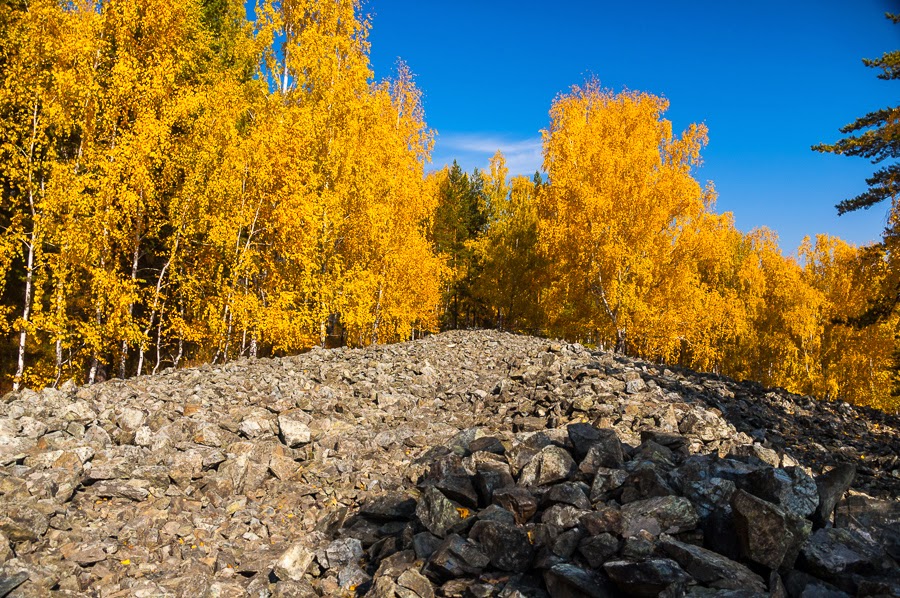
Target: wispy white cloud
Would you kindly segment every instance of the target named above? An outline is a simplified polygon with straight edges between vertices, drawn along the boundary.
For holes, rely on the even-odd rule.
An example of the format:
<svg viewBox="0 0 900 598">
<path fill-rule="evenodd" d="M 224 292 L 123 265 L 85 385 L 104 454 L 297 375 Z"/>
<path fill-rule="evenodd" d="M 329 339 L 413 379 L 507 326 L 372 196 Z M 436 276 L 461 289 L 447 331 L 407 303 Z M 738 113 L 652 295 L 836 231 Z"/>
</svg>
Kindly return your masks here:
<svg viewBox="0 0 900 598">
<path fill-rule="evenodd" d="M 450 133 L 437 136 L 433 156 L 433 166 L 440 168 L 456 160 L 464 170 L 470 171 L 475 167 L 486 169 L 492 156 L 499 150 L 503 153 L 511 175 L 530 175 L 540 169 L 542 161 L 542 143 L 540 137 L 524 139 L 514 139 L 494 134 L 466 133 Z"/>
</svg>

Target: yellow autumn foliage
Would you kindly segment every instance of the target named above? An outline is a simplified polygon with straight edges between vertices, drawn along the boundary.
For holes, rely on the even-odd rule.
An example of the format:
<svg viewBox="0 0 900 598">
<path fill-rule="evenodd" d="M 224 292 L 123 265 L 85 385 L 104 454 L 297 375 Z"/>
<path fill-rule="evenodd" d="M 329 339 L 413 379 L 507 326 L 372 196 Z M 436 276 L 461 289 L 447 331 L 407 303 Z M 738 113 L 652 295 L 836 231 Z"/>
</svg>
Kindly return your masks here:
<svg viewBox="0 0 900 598">
<path fill-rule="evenodd" d="M 622 352 L 825 397 L 896 411 L 897 316 L 864 323 L 880 288 L 889 288 L 897 276 L 891 246 L 858 248 L 824 235 L 805 242 L 796 256 L 784 255 L 772 230 L 740 232 L 730 214 L 716 214 L 714 187 L 695 178 L 708 133 L 702 124 L 676 134 L 666 117 L 667 99 L 641 92 L 613 93 L 592 80 L 555 98 L 543 140 L 543 174 L 512 176 L 500 151 L 483 171 L 465 173 L 457 164 L 426 174 L 433 139 L 413 76 L 401 62 L 391 80 L 375 81 L 369 62 L 369 23 L 358 0 L 259 0 L 251 23 L 242 0 L 35 0 L 0 4 L 0 329 L 7 384 L 39 386 L 156 372 L 166 367 L 302 351 L 316 345 L 363 345 L 401 341 L 444 328 L 488 326 L 567 338 Z"/>
</svg>

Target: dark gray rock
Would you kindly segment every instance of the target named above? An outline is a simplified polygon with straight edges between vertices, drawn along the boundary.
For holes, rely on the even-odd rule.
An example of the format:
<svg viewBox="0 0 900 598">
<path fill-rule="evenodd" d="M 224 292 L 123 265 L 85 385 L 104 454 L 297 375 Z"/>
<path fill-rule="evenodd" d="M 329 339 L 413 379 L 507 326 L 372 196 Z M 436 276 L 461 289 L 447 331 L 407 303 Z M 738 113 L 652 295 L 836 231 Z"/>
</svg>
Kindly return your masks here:
<svg viewBox="0 0 900 598">
<path fill-rule="evenodd" d="M 468 448 L 471 453 L 484 452 L 500 455 L 505 454 L 506 449 L 499 438 L 492 436 L 485 436 L 474 439 L 470 444 Z"/>
<path fill-rule="evenodd" d="M 620 556 L 624 559 L 631 561 L 642 561 L 652 556 L 657 550 L 657 538 L 648 532 L 642 531 L 636 535 L 630 536 L 625 539 L 620 550 Z"/>
<path fill-rule="evenodd" d="M 811 532 L 811 522 L 786 512 L 777 506 L 754 496 L 742 490 L 738 490 L 732 497 L 731 504 L 734 515 L 735 526 L 743 557 L 773 569 L 792 566 L 801 546 Z"/>
<path fill-rule="evenodd" d="M 602 567 L 616 585 L 630 596 L 647 597 L 655 597 L 672 585 L 684 584 L 691 580 L 691 576 L 687 573 L 674 560 L 662 558 L 652 558 L 640 562 L 618 561 L 608 561 Z"/>
<path fill-rule="evenodd" d="M 565 482 L 551 487 L 543 496 L 543 505 L 562 504 L 568 504 L 582 510 L 587 510 L 591 508 L 591 504 L 585 491 L 586 486 L 578 483 L 570 482 Z"/>
<path fill-rule="evenodd" d="M 587 451 L 579 463 L 579 470 L 586 474 L 593 474 L 600 468 L 620 469 L 624 463 L 624 455 L 621 443 L 615 431 L 611 429 L 597 429 L 597 438 L 587 447 Z"/>
<path fill-rule="evenodd" d="M 464 467 L 460 458 L 454 455 L 449 455 L 432 462 L 428 474 L 422 484 L 424 486 L 434 486 L 446 497 L 468 508 L 478 508 L 478 494 L 470 476 Z"/>
<path fill-rule="evenodd" d="M 533 549 L 526 530 L 519 526 L 492 521 L 477 521 L 470 531 L 469 537 L 479 543 L 483 551 L 489 557 L 492 566 L 503 571 L 522 572 L 528 571 L 531 565 L 533 557 Z"/>
<path fill-rule="evenodd" d="M 614 535 L 607 533 L 602 533 L 597 535 L 587 537 L 582 540 L 578 547 L 578 551 L 586 560 L 592 568 L 599 568 L 607 561 L 611 559 L 619 552 L 620 542 Z"/>
<path fill-rule="evenodd" d="M 449 531 L 461 524 L 465 519 L 466 511 L 457 504 L 451 501 L 434 487 L 428 487 L 423 493 L 418 502 L 416 509 L 416 516 L 428 531 L 439 537 L 445 537 Z"/>
<path fill-rule="evenodd" d="M 326 562 L 321 564 L 326 567 L 331 568 L 341 567 L 358 561 L 363 555 L 363 548 L 361 542 L 355 538 L 336 539 L 328 545 L 325 549 Z"/>
<path fill-rule="evenodd" d="M 568 563 L 561 563 L 553 566 L 548 570 L 544 572 L 544 579 L 549 595 L 553 598 L 613 598 L 615 589 L 607 578 L 599 573 L 581 568 Z"/>
<path fill-rule="evenodd" d="M 518 481 L 519 486 L 543 486 L 571 479 L 577 470 L 576 464 L 569 452 L 558 446 L 551 445 L 542 449 L 523 469 Z"/>
<path fill-rule="evenodd" d="M 480 521 L 495 521 L 501 523 L 506 523 L 511 525 L 516 523 L 514 515 L 509 511 L 493 503 L 481 511 L 475 517 Z"/>
<path fill-rule="evenodd" d="M 641 442 L 645 443 L 649 441 L 653 442 L 658 445 L 666 447 L 672 451 L 678 453 L 687 454 L 688 444 L 688 439 L 679 434 L 657 430 L 642 430 L 640 437 Z"/>
<path fill-rule="evenodd" d="M 513 487 L 515 483 L 508 464 L 492 460 L 487 459 L 476 462 L 476 473 L 474 479 L 474 484 L 482 505 L 487 505 L 491 503 L 495 491 Z"/>
<path fill-rule="evenodd" d="M 415 516 L 417 503 L 415 499 L 404 493 L 394 493 L 378 497 L 364 503 L 360 509 L 360 514 L 367 518 L 379 521 L 410 520 Z"/>
<path fill-rule="evenodd" d="M 663 468 L 656 463 L 646 461 L 640 463 L 628 476 L 622 484 L 621 499 L 623 503 L 655 497 L 664 497 L 676 494 L 666 480 Z"/>
<path fill-rule="evenodd" d="M 477 576 L 489 565 L 490 559 L 480 548 L 477 544 L 461 537 L 456 534 L 449 535 L 433 554 L 426 564 L 426 571 L 437 579 L 459 578 L 465 576 Z"/>
<path fill-rule="evenodd" d="M 2 598 L 6 596 L 29 579 L 29 574 L 27 571 L 11 572 L 7 573 L 4 569 L 0 568 L 0 598 Z"/>
<path fill-rule="evenodd" d="M 831 521 L 836 506 L 842 497 L 850 487 L 856 475 L 856 466 L 852 464 L 839 464 L 826 473 L 819 475 L 815 479 L 819 501 L 812 518 L 815 528 L 822 528 Z"/>
<path fill-rule="evenodd" d="M 815 481 L 796 466 L 784 469 L 763 468 L 748 474 L 743 481 L 742 487 L 752 494 L 767 501 L 780 506 L 784 509 L 800 517 L 807 517 L 815 512 L 819 501 L 819 495 Z"/>
<path fill-rule="evenodd" d="M 572 528 L 578 525 L 582 516 L 586 512 L 570 505 L 559 504 L 555 504 L 544 511 L 541 516 L 541 522 L 545 524 L 551 525 L 560 530 L 564 530 Z"/>
<path fill-rule="evenodd" d="M 626 471 L 619 469 L 598 468 L 595 473 L 589 496 L 589 500 L 593 503 L 611 498 L 621 487 L 629 475 Z"/>
<path fill-rule="evenodd" d="M 421 532 L 414 535 L 412 544 L 417 558 L 425 560 L 429 558 L 441 544 L 442 540 L 436 536 L 428 532 Z"/>
<path fill-rule="evenodd" d="M 567 426 L 568 437 L 573 447 L 573 455 L 576 460 L 582 461 L 595 444 L 605 448 L 610 458 L 615 461 L 616 453 L 621 458 L 622 452 L 618 437 L 613 429 L 599 429 L 587 423 L 575 423 Z M 619 459 L 616 463 L 620 465 L 623 462 Z M 612 467 L 617 465 L 608 465 Z"/>
<path fill-rule="evenodd" d="M 697 546 L 680 542 L 672 538 L 663 538 L 659 544 L 659 551 L 675 561 L 699 583 L 716 588 L 738 590 L 742 589 L 761 593 L 766 590 L 766 585 L 762 577 L 758 575 L 745 566 L 707 549 Z"/>
<path fill-rule="evenodd" d="M 796 570 L 790 570 L 783 577 L 784 585 L 788 595 L 792 598 L 850 598 L 850 595 L 840 590 L 834 586 L 820 579 L 806 573 Z"/>
<path fill-rule="evenodd" d="M 493 499 L 494 503 L 511 512 L 514 516 L 517 523 L 523 524 L 529 521 L 533 517 L 537 510 L 538 506 L 538 502 L 532 493 L 523 488 L 514 487 L 497 490 L 493 494 Z"/>
<path fill-rule="evenodd" d="M 879 547 L 850 530 L 834 528 L 824 528 L 815 532 L 801 548 L 799 560 L 797 566 L 809 573 L 838 585 L 842 585 L 840 581 L 848 579 L 850 573 L 873 573 L 881 567 L 884 556 L 883 548 Z M 900 567 L 895 572 L 900 576 Z"/>
<path fill-rule="evenodd" d="M 625 537 L 636 535 L 639 531 L 644 530 L 655 536 L 664 533 L 673 534 L 694 529 L 699 521 L 699 517 L 690 501 L 683 497 L 665 496 L 631 502 L 623 506 L 621 510 L 623 525 L 623 533 Z"/>
<path fill-rule="evenodd" d="M 554 555 L 566 560 L 570 560 L 575 553 L 581 541 L 587 534 L 581 529 L 577 527 L 560 532 L 551 546 L 551 550 Z"/>
<path fill-rule="evenodd" d="M 607 533 L 611 533 L 617 535 L 622 535 L 623 531 L 623 518 L 621 510 L 617 508 L 608 506 L 598 508 L 594 511 L 584 514 L 579 520 L 579 524 L 585 528 L 590 535 L 597 535 Z"/>
</svg>

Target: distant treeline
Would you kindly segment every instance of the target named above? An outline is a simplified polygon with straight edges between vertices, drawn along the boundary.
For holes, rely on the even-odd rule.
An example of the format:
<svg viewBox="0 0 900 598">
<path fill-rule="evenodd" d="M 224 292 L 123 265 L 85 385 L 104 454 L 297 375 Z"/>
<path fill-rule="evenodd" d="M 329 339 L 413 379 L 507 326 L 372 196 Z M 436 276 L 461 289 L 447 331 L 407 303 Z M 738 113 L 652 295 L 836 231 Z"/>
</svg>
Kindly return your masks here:
<svg viewBox="0 0 900 598">
<path fill-rule="evenodd" d="M 785 387 L 794 391 L 896 409 L 892 395 L 896 316 L 863 325 L 853 319 L 865 311 L 888 266 L 880 253 L 821 236 L 801 247 L 799 261 L 782 255 L 771 231 L 739 232 L 728 215 L 713 212 L 715 191 L 692 178 L 707 131 L 697 124 L 677 136 L 665 118 L 666 100 L 642 93 L 612 94 L 593 81 L 556 98 L 544 139 L 544 175 L 510 178 L 499 152 L 487 172 L 464 173 L 457 165 L 425 175 L 432 139 L 412 77 L 402 63 L 389 81 L 374 81 L 368 60 L 368 26 L 356 1 L 286 0 L 259 4 L 248 22 L 242 0 L 35 0 L 0 6 L 0 244 L 2 367 L 7 384 L 37 386 L 147 373 L 167 367 L 294 352 L 325 343 L 363 345 L 403 340 L 443 328 L 485 326 L 565 337 L 640 356 Z"/>
</svg>

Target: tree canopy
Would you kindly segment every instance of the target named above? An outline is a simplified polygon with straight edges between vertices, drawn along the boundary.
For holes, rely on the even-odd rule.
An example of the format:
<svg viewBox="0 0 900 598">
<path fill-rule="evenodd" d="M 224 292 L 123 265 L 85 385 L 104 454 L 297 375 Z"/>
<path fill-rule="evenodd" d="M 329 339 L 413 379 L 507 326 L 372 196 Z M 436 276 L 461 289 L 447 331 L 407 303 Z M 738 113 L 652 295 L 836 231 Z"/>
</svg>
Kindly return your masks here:
<svg viewBox="0 0 900 598">
<path fill-rule="evenodd" d="M 770 230 L 738 231 L 731 214 L 715 212 L 715 187 L 695 177 L 709 132 L 699 123 L 674 132 L 666 98 L 636 91 L 614 92 L 592 79 L 555 98 L 543 139 L 543 172 L 528 178 L 511 173 L 499 150 L 483 170 L 428 166 L 433 139 L 412 73 L 400 62 L 392 78 L 375 81 L 369 62 L 369 22 L 357 0 L 259 0 L 251 23 L 240 0 L 36 0 L 0 6 L 0 367 L 7 387 L 89 383 L 187 365 L 292 353 L 313 347 L 397 342 L 449 328 L 492 327 L 577 340 L 593 346 L 822 396 L 897 410 L 890 389 L 895 377 L 900 226 L 895 163 L 875 173 L 868 192 L 839 205 L 842 212 L 892 200 L 884 242 L 861 249 L 823 235 L 808 239 L 797 256 L 784 255 Z M 844 140 L 815 149 L 887 162 L 898 158 L 899 109 L 886 108 L 847 125 Z M 899 78 L 900 51 L 865 63 L 881 70 L 883 79 Z"/>
</svg>

